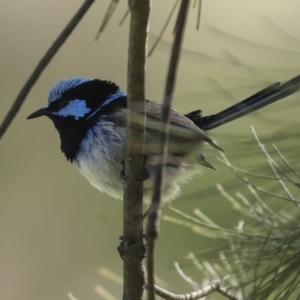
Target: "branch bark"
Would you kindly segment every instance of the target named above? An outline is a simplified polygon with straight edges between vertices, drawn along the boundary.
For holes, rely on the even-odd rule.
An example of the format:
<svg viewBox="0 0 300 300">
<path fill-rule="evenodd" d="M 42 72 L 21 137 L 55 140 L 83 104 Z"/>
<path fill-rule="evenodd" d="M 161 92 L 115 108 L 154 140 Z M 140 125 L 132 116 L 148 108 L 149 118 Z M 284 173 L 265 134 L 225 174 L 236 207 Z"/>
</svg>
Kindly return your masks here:
<svg viewBox="0 0 300 300">
<path fill-rule="evenodd" d="M 144 158 L 144 146 L 145 128 L 143 130 L 141 135 L 141 129 L 137 128 L 135 118 L 139 118 L 138 123 L 140 123 L 141 113 L 144 117 L 145 109 L 145 75 L 147 52 L 146 53 L 149 25 L 149 20 L 151 4 L 151 0 L 128 0 L 131 15 L 129 41 L 129 49 L 127 82 L 128 102 L 126 149 L 125 171 L 127 180 L 124 191 L 123 214 L 123 232 L 124 262 L 123 269 L 124 283 L 123 300 L 127 300 L 142 299 L 145 284 L 144 273 L 142 267 L 142 260 L 144 257 L 143 232 L 142 216 L 143 212 L 143 181 L 141 180 L 143 176 Z M 145 126 L 145 116 L 142 122 Z"/>
</svg>

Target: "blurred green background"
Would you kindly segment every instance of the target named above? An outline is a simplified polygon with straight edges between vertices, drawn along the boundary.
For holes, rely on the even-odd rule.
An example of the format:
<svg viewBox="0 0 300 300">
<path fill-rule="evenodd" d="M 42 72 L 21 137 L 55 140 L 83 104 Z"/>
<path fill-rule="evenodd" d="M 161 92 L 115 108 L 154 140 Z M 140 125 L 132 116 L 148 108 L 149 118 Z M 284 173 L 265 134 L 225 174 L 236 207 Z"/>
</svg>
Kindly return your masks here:
<svg viewBox="0 0 300 300">
<path fill-rule="evenodd" d="M 74 32 L 35 85 L 22 108 L 0 144 L 0 275 L 1 299 L 11 300 L 68 299 L 67 293 L 72 292 L 76 298 L 94 300 L 102 298 L 94 290 L 95 284 L 101 284 L 117 298 L 121 297 L 121 287 L 106 279 L 97 272 L 99 267 L 104 267 L 122 275 L 122 263 L 116 250 L 119 243 L 118 238 L 122 233 L 122 203 L 100 193 L 89 184 L 61 154 L 59 136 L 50 121 L 45 118 L 26 122 L 26 117 L 32 112 L 45 105 L 49 89 L 60 79 L 77 75 L 113 80 L 126 90 L 128 18 L 121 28 L 119 22 L 126 10 L 126 0 L 120 3 L 108 27 L 96 43 L 94 39 L 109 2 L 96 1 Z M 201 108 L 205 114 L 212 114 L 276 81 L 284 81 L 300 73 L 300 2 L 292 0 L 239 1 L 235 0 L 203 0 L 200 31 L 196 30 L 197 9 L 191 8 L 177 82 L 174 107 L 184 113 Z M 2 120 L 24 82 L 49 46 L 81 4 L 80 0 L 50 1 L 20 0 L 11 1 L 1 0 L 0 5 L 0 36 L 1 40 L 0 63 L 1 91 L 0 116 Z M 212 134 L 233 161 L 242 166 L 252 166 L 259 163 L 258 150 L 255 142 L 242 146 L 246 139 L 252 140 L 250 126 L 254 124 L 257 132 L 263 136 L 269 136 L 289 124 L 291 132 L 298 129 L 299 117 L 297 102 L 300 95 L 295 95 L 256 114 L 242 119 L 216 130 Z M 216 161 L 217 152 L 206 153 L 210 161 L 219 169 L 218 173 L 207 171 L 186 185 L 179 199 L 173 203 L 174 207 L 189 213 L 197 206 L 221 225 L 234 226 L 239 218 L 213 188 L 217 183 L 229 181 L 231 174 Z M 156 271 L 158 276 L 168 283 L 171 291 L 183 293 L 191 290 L 181 279 L 174 269 L 173 262 L 182 259 L 190 250 L 196 254 L 209 247 L 216 246 L 216 242 L 202 238 L 181 227 L 162 221 L 162 228 L 157 247 Z M 174 17 L 160 45 L 148 61 L 147 76 L 147 97 L 152 100 L 161 101 L 164 88 L 174 21 Z M 174 1 L 153 1 L 150 44 L 159 33 Z M 193 268 L 183 264 L 186 272 L 194 275 L 194 280 L 201 281 L 201 276 Z M 163 214 L 173 214 L 164 207 Z"/>
</svg>

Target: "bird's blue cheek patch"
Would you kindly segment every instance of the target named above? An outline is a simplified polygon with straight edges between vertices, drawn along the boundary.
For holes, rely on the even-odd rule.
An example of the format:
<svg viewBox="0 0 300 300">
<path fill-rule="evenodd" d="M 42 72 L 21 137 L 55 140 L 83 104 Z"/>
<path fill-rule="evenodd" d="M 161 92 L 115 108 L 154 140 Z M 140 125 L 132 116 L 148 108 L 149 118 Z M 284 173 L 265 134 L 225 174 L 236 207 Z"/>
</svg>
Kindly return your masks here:
<svg viewBox="0 0 300 300">
<path fill-rule="evenodd" d="M 77 99 L 69 102 L 68 105 L 53 114 L 58 115 L 62 117 L 73 117 L 77 120 L 81 117 L 83 117 L 91 111 L 91 109 L 86 106 L 86 102 L 85 100 L 81 100 Z"/>
</svg>

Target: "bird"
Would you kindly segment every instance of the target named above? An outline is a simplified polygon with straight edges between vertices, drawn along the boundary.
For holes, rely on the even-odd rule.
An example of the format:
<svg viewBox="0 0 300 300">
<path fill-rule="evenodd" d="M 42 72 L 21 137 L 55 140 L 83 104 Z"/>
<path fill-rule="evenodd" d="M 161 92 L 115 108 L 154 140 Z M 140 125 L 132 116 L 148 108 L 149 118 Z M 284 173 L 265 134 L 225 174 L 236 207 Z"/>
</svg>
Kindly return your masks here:
<svg viewBox="0 0 300 300">
<path fill-rule="evenodd" d="M 33 119 L 42 116 L 46 116 L 52 120 L 60 136 L 61 150 L 67 158 L 94 187 L 114 198 L 123 199 L 123 187 L 126 180 L 124 173 L 124 164 L 126 152 L 126 120 L 128 112 L 127 101 L 127 95 L 114 82 L 92 78 L 79 77 L 61 79 L 50 91 L 46 106 L 29 115 L 27 119 Z M 278 82 L 270 85 L 238 103 L 218 113 L 208 116 L 203 116 L 201 110 L 196 110 L 183 115 L 172 108 L 170 112 L 170 128 L 168 150 L 165 172 L 165 182 L 162 197 L 163 203 L 167 203 L 176 198 L 180 192 L 181 185 L 197 174 L 201 173 L 205 167 L 216 171 L 214 166 L 206 159 L 203 153 L 205 143 L 221 151 L 221 147 L 208 136 L 207 132 L 295 93 L 300 90 L 300 74 L 292 79 L 282 84 Z M 162 104 L 146 100 L 146 125 L 144 155 L 144 164 L 145 176 L 143 184 L 143 198 L 145 203 L 150 203 L 154 181 L 156 165 L 161 161 L 161 155 L 158 151 L 159 136 L 161 125 L 160 121 Z M 136 127 L 142 129 L 142 122 L 137 121 Z M 144 112 L 140 112 L 141 117 Z"/>
</svg>

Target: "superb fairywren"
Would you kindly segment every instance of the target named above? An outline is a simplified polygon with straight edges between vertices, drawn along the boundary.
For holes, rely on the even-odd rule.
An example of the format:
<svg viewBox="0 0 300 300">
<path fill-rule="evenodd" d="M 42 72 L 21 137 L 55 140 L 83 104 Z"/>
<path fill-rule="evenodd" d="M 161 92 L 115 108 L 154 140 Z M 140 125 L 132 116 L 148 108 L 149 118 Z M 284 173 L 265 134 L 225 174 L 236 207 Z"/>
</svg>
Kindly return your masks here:
<svg viewBox="0 0 300 300">
<path fill-rule="evenodd" d="M 126 94 L 113 82 L 80 77 L 61 80 L 51 89 L 46 106 L 30 115 L 28 119 L 44 116 L 48 116 L 53 122 L 60 135 L 61 143 L 61 150 L 69 161 L 76 165 L 79 170 L 90 182 L 93 186 L 113 197 L 122 199 L 124 180 L 121 175 L 125 156 L 126 119 L 128 110 Z M 165 181 L 163 197 L 164 202 L 175 198 L 180 189 L 179 185 L 197 173 L 201 172 L 201 166 L 216 170 L 205 158 L 202 153 L 204 141 L 218 149 L 222 150 L 207 136 L 206 132 L 288 96 L 294 93 L 300 89 L 300 75 L 283 84 L 275 83 L 242 101 L 217 114 L 203 117 L 200 110 L 195 111 L 184 115 L 172 109 L 168 153 L 165 175 Z M 159 139 L 161 104 L 146 100 L 145 171 L 148 175 L 144 182 L 144 201 L 149 201 L 152 192 L 155 166 L 160 160 L 161 155 L 156 151 Z"/>
</svg>

